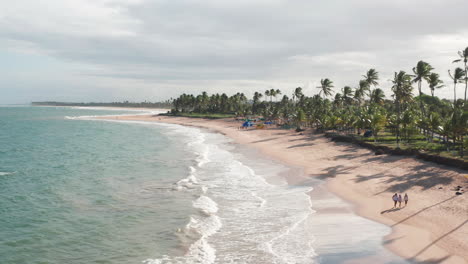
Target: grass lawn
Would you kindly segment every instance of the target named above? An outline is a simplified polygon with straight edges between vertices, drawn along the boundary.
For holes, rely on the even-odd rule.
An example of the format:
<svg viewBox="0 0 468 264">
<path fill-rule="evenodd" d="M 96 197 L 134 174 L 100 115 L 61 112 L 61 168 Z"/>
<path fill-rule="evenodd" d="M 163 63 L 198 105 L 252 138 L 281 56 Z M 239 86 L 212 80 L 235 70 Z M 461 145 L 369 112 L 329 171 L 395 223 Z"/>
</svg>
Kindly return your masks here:
<svg viewBox="0 0 468 264">
<path fill-rule="evenodd" d="M 468 161 L 468 150 L 465 155 L 462 159 L 459 154 L 459 149 L 454 149 L 454 146 L 450 147 L 450 151 L 447 151 L 445 144 L 441 144 L 439 139 L 434 138 L 434 142 L 429 142 L 425 140 L 425 136 L 418 133 L 411 136 L 410 135 L 409 142 L 404 141 L 400 142 L 400 149 L 416 149 L 424 152 L 428 154 L 437 155 L 445 157 L 453 158 L 465 161 Z M 376 146 L 385 146 L 393 149 L 397 149 L 396 139 L 395 135 L 389 131 L 383 131 L 378 134 L 377 141 L 378 142 L 374 142 L 374 137 L 363 137 L 361 133 L 361 135 L 353 134 L 349 134 L 358 139 Z"/>
</svg>

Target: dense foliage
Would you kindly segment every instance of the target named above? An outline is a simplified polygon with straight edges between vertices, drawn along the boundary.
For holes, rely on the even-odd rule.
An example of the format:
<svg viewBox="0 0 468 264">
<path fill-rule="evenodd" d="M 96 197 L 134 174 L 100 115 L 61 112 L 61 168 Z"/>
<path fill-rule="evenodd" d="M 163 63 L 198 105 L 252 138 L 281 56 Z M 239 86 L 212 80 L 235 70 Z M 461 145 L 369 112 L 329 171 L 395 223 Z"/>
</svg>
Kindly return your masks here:
<svg viewBox="0 0 468 264">
<path fill-rule="evenodd" d="M 335 130 L 342 133 L 361 135 L 365 131 L 371 131 L 373 140 L 378 141 L 380 133 L 385 133 L 385 138 L 393 139 L 397 146 L 408 143 L 412 140 L 423 138 L 428 144 L 436 142 L 443 143 L 444 148 L 457 148 L 463 157 L 465 142 L 464 137 L 467 132 L 468 108 L 466 101 L 468 86 L 467 70 L 468 48 L 458 53 L 459 57 L 454 63 L 461 63 L 463 68 L 457 67 L 448 73 L 453 82 L 453 86 L 448 84 L 444 85 L 437 74 L 429 63 L 420 60 L 413 69 L 411 74 L 404 71 L 395 72 L 391 84 L 392 95 L 386 97 L 382 89 L 378 88 L 380 80 L 378 70 L 372 69 L 367 71 L 354 89 L 347 85 L 338 91 L 334 86 L 332 81 L 327 78 L 322 79 L 317 89 L 317 94 L 311 97 L 305 96 L 301 87 L 296 88 L 289 98 L 287 94 L 278 98 L 282 91 L 273 89 L 254 93 L 252 100 L 248 100 L 244 94 L 240 93 L 230 96 L 223 94 L 215 94 L 210 96 L 205 92 L 197 96 L 184 94 L 173 101 L 172 113 L 210 113 L 233 114 L 240 116 L 262 116 L 269 120 L 275 120 L 281 124 L 293 125 L 299 127 L 313 127 L 319 130 Z M 440 99 L 435 95 L 437 90 L 443 88 L 454 90 L 454 100 Z M 457 98 L 456 87 L 464 84 L 465 88 L 464 98 Z"/>
</svg>

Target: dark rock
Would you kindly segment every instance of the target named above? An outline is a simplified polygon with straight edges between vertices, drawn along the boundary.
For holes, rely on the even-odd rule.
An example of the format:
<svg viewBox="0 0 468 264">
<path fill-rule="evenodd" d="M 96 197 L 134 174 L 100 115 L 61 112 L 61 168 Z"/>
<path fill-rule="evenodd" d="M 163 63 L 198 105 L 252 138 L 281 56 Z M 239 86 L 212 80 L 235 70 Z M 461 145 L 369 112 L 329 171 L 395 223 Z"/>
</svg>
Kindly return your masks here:
<svg viewBox="0 0 468 264">
<path fill-rule="evenodd" d="M 375 153 L 375 155 L 380 155 L 384 154 L 384 151 L 381 149 L 377 149 Z"/>
<path fill-rule="evenodd" d="M 443 189 L 443 187 L 439 187 L 438 189 Z"/>
<path fill-rule="evenodd" d="M 462 195 L 463 193 L 458 191 L 454 194 L 458 195 Z"/>
</svg>

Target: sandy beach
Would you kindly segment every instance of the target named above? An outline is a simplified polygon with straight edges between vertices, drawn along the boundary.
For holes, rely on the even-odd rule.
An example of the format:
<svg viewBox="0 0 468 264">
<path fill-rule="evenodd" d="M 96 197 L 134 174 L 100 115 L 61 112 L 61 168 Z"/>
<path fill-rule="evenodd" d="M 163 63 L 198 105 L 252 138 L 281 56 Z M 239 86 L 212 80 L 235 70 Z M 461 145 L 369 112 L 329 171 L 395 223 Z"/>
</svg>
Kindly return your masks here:
<svg viewBox="0 0 468 264">
<path fill-rule="evenodd" d="M 112 119 L 174 123 L 184 125 L 201 127 L 216 131 L 232 138 L 235 142 L 253 147 L 268 157 L 288 165 L 301 167 L 306 172 L 304 176 L 290 176 L 288 180 L 290 184 L 298 184 L 312 177 L 326 181 L 328 190 L 354 204 L 356 213 L 367 218 L 391 226 L 392 232 L 381 241 L 386 247 L 398 255 L 415 263 L 468 263 L 468 193 L 456 195 L 455 187 L 462 186 L 464 190 L 468 189 L 468 180 L 466 172 L 409 157 L 382 155 L 377 156 L 369 150 L 346 143 L 334 143 L 320 134 L 315 134 L 310 131 L 299 133 L 289 130 L 270 128 L 262 130 L 251 129 L 247 130 L 238 130 L 241 123 L 232 119 L 214 120 L 156 116 L 119 116 Z M 392 196 L 395 192 L 409 195 L 408 207 L 393 208 Z"/>
</svg>

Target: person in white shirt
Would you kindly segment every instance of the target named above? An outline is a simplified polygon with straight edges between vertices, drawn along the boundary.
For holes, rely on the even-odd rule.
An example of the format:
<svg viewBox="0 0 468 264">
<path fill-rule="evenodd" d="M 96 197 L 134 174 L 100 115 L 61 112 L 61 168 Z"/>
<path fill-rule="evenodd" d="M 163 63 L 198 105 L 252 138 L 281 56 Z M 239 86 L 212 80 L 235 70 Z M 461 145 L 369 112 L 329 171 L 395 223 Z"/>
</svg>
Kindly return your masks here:
<svg viewBox="0 0 468 264">
<path fill-rule="evenodd" d="M 394 209 L 396 207 L 398 200 L 398 194 L 396 193 L 392 196 L 392 200 L 394 201 Z"/>
</svg>

